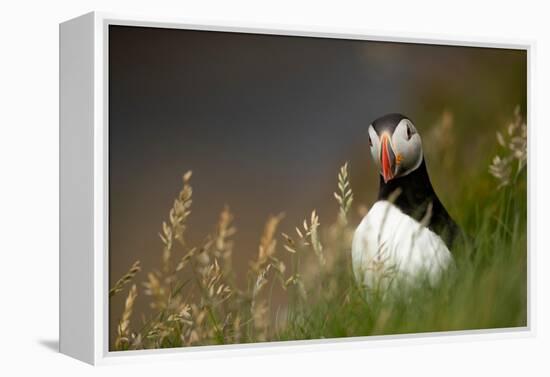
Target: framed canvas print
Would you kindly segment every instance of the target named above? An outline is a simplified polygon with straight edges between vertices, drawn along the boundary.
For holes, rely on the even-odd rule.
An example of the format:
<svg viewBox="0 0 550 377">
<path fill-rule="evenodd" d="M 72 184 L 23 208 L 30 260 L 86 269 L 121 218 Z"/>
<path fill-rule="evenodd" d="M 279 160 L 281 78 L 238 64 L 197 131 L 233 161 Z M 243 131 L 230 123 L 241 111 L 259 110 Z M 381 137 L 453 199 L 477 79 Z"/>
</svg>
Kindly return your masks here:
<svg viewBox="0 0 550 377">
<path fill-rule="evenodd" d="M 175 20 L 144 19 L 93 12 L 60 25 L 60 351 L 92 364 L 147 358 L 248 353 L 372 344 L 372 340 L 394 342 L 438 336 L 482 337 L 531 331 L 528 232 L 528 163 L 530 43 L 499 41 L 463 41 L 333 30 L 256 28 L 245 25 L 197 25 Z"/>
</svg>

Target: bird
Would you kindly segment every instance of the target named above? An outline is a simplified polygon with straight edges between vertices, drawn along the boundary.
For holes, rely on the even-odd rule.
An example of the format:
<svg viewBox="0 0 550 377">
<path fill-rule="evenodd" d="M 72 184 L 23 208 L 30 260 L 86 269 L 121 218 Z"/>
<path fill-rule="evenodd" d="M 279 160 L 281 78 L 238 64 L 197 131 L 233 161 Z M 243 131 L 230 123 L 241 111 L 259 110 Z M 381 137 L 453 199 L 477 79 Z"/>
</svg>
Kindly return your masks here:
<svg viewBox="0 0 550 377">
<path fill-rule="evenodd" d="M 376 201 L 361 221 L 355 231 L 352 240 L 352 262 L 355 279 L 362 286 L 370 290 L 379 289 L 388 290 L 391 286 L 403 285 L 396 282 L 412 285 L 422 277 L 426 277 L 432 286 L 436 285 L 442 273 L 455 263 L 451 251 L 456 240 L 461 231 L 458 225 L 451 217 L 436 194 L 430 180 L 423 151 L 421 137 L 412 121 L 407 116 L 397 113 L 390 113 L 375 120 L 368 126 L 368 140 L 370 153 L 380 174 L 378 196 Z"/>
</svg>

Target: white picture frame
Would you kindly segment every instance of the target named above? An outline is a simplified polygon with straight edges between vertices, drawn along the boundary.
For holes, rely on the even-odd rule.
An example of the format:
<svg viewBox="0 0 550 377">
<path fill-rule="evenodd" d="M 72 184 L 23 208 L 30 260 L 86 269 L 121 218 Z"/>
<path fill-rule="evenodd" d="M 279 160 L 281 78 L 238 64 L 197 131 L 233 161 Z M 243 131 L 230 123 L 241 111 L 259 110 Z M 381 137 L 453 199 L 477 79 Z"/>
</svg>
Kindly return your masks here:
<svg viewBox="0 0 550 377">
<path fill-rule="evenodd" d="M 108 25 L 122 25 L 283 35 L 447 45 L 522 49 L 527 51 L 528 79 L 528 117 L 532 114 L 531 75 L 533 60 L 534 41 L 474 39 L 379 32 L 372 31 L 319 28 L 309 26 L 263 25 L 233 23 L 229 22 L 196 24 L 180 19 L 139 17 L 117 14 L 92 12 L 60 24 L 60 352 L 91 364 L 99 364 L 166 359 L 220 357 L 238 354 L 292 353 L 298 350 L 347 349 L 358 346 L 367 347 L 395 344 L 459 341 L 534 336 L 533 301 L 533 255 L 532 244 L 528 242 L 528 295 L 527 326 L 520 328 L 444 332 L 318 340 L 151 350 L 115 352 L 108 350 L 108 138 Z M 531 193 L 528 197 L 528 215 L 531 220 Z M 533 134 L 533 123 L 529 120 L 529 141 Z M 529 157 L 533 151 L 528 147 Z"/>
</svg>

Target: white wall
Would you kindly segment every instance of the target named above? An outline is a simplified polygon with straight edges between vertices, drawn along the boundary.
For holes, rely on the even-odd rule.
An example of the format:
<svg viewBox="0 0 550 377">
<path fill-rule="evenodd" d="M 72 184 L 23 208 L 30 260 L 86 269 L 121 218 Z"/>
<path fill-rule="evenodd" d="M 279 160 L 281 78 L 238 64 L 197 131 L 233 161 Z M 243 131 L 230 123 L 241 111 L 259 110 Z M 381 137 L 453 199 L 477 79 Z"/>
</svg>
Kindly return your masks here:
<svg viewBox="0 0 550 377">
<path fill-rule="evenodd" d="M 501 1 L 492 3 L 466 0 L 445 4 L 440 1 L 376 1 L 371 3 L 340 1 L 301 1 L 293 0 L 248 1 L 124 0 L 72 1 L 66 0 L 2 2 L 1 4 L 0 108 L 0 273 L 1 375 L 25 372 L 82 375 L 170 375 L 175 373 L 189 375 L 226 375 L 238 370 L 244 375 L 280 376 L 301 374 L 328 375 L 347 373 L 355 375 L 383 375 L 463 376 L 467 373 L 494 375 L 548 375 L 550 368 L 547 357 L 550 348 L 549 275 L 548 242 L 544 241 L 547 229 L 545 212 L 549 211 L 546 151 L 550 135 L 545 113 L 550 96 L 550 35 L 547 18 L 550 13 L 542 1 Z M 534 265 L 537 279 L 535 316 L 538 334 L 535 338 L 439 344 L 435 341 L 424 345 L 360 349 L 349 351 L 306 353 L 287 355 L 189 361 L 179 363 L 93 368 L 50 350 L 56 344 L 58 329 L 58 23 L 91 10 L 100 10 L 162 16 L 179 16 L 201 20 L 226 20 L 265 23 L 343 27 L 394 32 L 412 31 L 440 36 L 473 36 L 537 39 L 535 85 L 531 125 L 538 127 L 530 148 L 536 148 L 536 168 L 532 170 L 536 192 L 533 202 L 537 217 L 532 234 L 537 253 Z"/>
</svg>

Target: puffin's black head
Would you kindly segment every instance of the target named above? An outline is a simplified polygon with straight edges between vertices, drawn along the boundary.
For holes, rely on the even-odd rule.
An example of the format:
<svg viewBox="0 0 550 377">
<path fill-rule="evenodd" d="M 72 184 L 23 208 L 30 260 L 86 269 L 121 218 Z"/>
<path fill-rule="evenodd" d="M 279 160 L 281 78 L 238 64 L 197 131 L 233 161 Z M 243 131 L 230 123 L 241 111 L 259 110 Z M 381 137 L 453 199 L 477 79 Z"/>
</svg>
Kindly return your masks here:
<svg viewBox="0 0 550 377">
<path fill-rule="evenodd" d="M 394 113 L 386 115 L 373 121 L 368 130 L 371 154 L 383 178 L 386 183 L 392 179 L 404 176 L 417 169 L 420 165 L 423 159 L 422 145 L 420 136 L 417 132 L 415 127 L 410 119 L 403 115 Z"/>
</svg>

